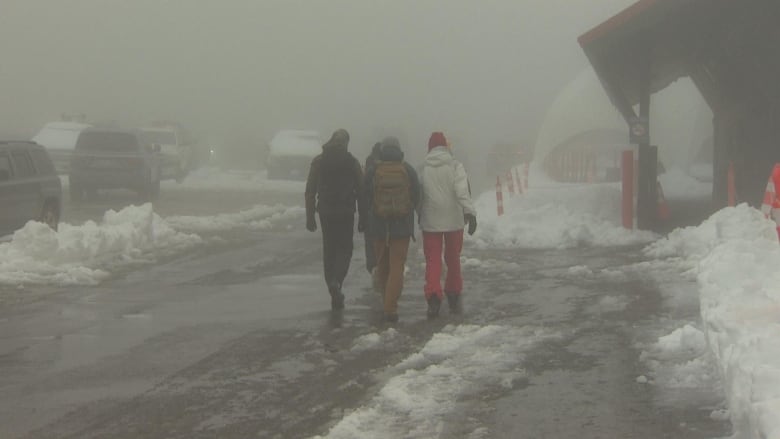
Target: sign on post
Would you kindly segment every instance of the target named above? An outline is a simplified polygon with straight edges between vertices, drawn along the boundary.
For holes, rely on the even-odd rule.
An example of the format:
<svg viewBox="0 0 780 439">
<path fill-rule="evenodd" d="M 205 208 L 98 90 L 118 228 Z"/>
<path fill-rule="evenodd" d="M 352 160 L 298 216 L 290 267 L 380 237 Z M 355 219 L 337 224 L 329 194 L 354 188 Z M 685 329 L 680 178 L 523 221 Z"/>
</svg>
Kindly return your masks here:
<svg viewBox="0 0 780 439">
<path fill-rule="evenodd" d="M 632 117 L 629 121 L 629 140 L 631 144 L 650 144 L 649 131 L 649 121 L 647 117 Z"/>
</svg>

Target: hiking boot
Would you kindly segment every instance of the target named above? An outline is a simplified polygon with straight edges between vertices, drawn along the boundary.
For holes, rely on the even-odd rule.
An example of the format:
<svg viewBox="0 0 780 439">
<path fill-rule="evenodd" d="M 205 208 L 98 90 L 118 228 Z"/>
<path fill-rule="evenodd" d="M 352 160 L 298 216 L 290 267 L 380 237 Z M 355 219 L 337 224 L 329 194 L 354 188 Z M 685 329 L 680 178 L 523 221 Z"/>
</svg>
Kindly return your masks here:
<svg viewBox="0 0 780 439">
<path fill-rule="evenodd" d="M 454 293 L 448 293 L 446 294 L 450 312 L 452 314 L 462 314 L 463 312 L 462 298 L 460 294 Z"/>
<path fill-rule="evenodd" d="M 441 299 L 437 296 L 434 295 L 429 298 L 428 301 L 427 318 L 432 319 L 438 317 L 441 303 Z"/>
<path fill-rule="evenodd" d="M 398 314 L 396 313 L 385 313 L 384 318 L 385 322 L 390 323 L 394 323 L 398 322 L 399 318 Z"/>
</svg>

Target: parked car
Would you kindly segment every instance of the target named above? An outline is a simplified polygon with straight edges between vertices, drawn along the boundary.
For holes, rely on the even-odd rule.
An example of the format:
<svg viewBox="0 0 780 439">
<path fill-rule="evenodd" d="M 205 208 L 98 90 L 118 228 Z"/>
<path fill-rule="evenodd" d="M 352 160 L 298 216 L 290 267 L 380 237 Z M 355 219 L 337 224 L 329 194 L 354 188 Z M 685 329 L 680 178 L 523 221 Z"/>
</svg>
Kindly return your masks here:
<svg viewBox="0 0 780 439">
<path fill-rule="evenodd" d="M 63 121 L 47 123 L 31 140 L 46 148 L 58 174 L 67 175 L 69 171 L 70 160 L 79 135 L 83 130 L 91 127 L 91 125 L 77 122 L 68 122 Z"/>
<path fill-rule="evenodd" d="M 310 163 L 313 158 L 321 152 L 323 141 L 319 133 L 315 131 L 299 130 L 282 130 L 275 135 L 269 144 L 269 149 L 267 161 L 268 179 L 285 179 L 306 180 Z"/>
<path fill-rule="evenodd" d="M 72 200 L 78 202 L 102 189 L 129 189 L 137 192 L 146 200 L 157 199 L 160 191 L 160 147 L 147 143 L 139 131 L 131 130 L 88 128 L 80 133 L 72 159 L 69 176 L 70 184 L 70 196 Z"/>
<path fill-rule="evenodd" d="M 196 161 L 196 154 L 194 142 L 187 132 L 181 128 L 178 124 L 172 123 L 158 123 L 151 126 L 141 128 L 141 132 L 145 138 L 145 141 L 151 144 L 160 146 L 160 173 L 162 181 L 171 179 L 181 182 L 191 170 L 195 169 Z"/>
<path fill-rule="evenodd" d="M 7 235 L 24 226 L 29 220 L 43 221 L 55 230 L 57 229 L 61 210 L 61 183 L 50 158 L 44 147 L 31 142 L 12 142 L 0 141 L 0 236 Z"/>
</svg>

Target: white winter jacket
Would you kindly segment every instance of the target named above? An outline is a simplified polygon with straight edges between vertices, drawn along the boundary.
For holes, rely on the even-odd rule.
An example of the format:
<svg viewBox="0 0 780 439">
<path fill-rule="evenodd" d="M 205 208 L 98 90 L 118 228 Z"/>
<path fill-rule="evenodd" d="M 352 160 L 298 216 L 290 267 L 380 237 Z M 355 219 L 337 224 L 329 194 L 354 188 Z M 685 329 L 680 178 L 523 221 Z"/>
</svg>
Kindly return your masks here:
<svg viewBox="0 0 780 439">
<path fill-rule="evenodd" d="M 477 216 L 471 199 L 467 175 L 462 164 L 454 159 L 448 147 L 441 146 L 433 149 L 428 153 L 420 174 L 422 193 L 420 209 L 420 228 L 426 232 L 444 232 L 460 230 L 465 226 L 464 214 L 471 214 Z"/>
</svg>

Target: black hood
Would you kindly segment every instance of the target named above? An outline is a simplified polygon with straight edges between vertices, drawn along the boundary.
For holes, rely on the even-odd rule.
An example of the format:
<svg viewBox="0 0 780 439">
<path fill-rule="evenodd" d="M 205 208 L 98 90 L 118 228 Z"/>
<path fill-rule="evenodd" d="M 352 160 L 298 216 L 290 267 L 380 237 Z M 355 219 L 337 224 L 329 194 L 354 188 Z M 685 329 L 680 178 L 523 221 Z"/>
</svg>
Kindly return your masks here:
<svg viewBox="0 0 780 439">
<path fill-rule="evenodd" d="M 386 161 L 403 161 L 404 157 L 404 153 L 401 149 L 400 144 L 397 138 L 393 137 L 386 137 L 381 143 L 381 160 Z"/>
<path fill-rule="evenodd" d="M 338 150 L 347 151 L 349 140 L 349 136 L 348 132 L 344 129 L 337 129 L 333 134 L 329 140 L 322 146 L 323 150 Z"/>
</svg>

